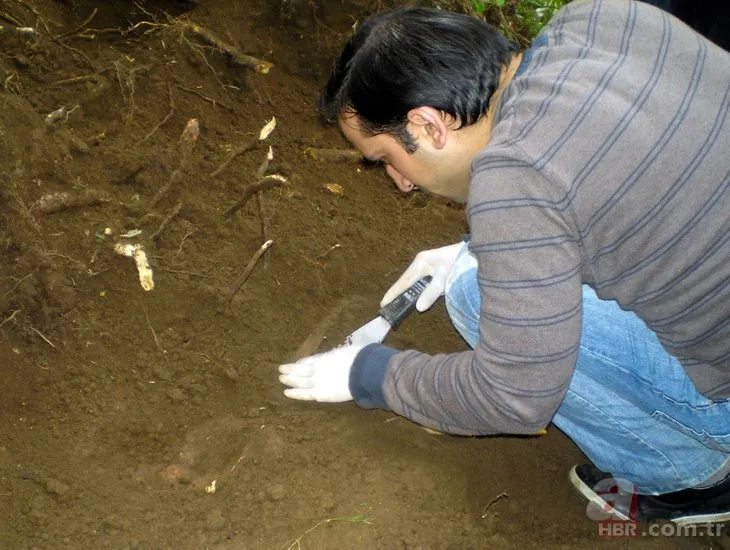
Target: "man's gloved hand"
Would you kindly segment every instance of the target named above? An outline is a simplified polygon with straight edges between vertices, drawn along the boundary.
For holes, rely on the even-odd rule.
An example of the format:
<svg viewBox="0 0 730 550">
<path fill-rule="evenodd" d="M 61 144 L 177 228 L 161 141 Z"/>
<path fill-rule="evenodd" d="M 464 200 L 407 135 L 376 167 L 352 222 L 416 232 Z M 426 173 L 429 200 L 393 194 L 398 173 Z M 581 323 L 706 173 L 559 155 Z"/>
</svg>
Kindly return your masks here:
<svg viewBox="0 0 730 550">
<path fill-rule="evenodd" d="M 327 352 L 303 358 L 292 364 L 286 364 L 279 366 L 280 382 L 290 387 L 284 391 L 285 396 L 293 399 L 323 402 L 341 402 L 353 400 L 349 387 L 349 376 L 355 358 L 363 346 L 343 346 Z"/>
<path fill-rule="evenodd" d="M 459 242 L 449 246 L 419 252 L 411 264 L 392 287 L 388 290 L 381 301 L 380 306 L 385 306 L 406 290 L 419 279 L 427 275 L 432 275 L 432 280 L 420 296 L 416 304 L 416 308 L 420 313 L 430 308 L 445 291 L 446 281 L 459 253 L 463 247 L 467 246 L 467 242 Z"/>
</svg>

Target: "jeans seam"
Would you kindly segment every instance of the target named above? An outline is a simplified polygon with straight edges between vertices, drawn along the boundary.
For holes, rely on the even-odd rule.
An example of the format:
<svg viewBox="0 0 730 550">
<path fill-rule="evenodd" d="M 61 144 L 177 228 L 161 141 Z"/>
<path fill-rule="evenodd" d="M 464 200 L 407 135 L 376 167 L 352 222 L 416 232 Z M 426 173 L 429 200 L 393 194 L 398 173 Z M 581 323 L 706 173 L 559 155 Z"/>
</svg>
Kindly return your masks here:
<svg viewBox="0 0 730 550">
<path fill-rule="evenodd" d="M 723 402 L 714 402 L 708 399 L 708 403 L 699 405 L 695 405 L 683 400 L 678 400 L 664 392 L 653 388 L 651 380 L 638 375 L 635 371 L 624 368 L 619 362 L 613 361 L 610 357 L 581 345 L 580 349 L 591 356 L 599 358 L 603 361 L 610 364 L 614 367 L 621 371 L 623 375 L 630 377 L 648 386 L 652 387 L 652 391 L 656 396 L 677 406 L 686 407 L 700 411 L 708 410 L 721 404 Z"/>
<path fill-rule="evenodd" d="M 610 357 L 604 354 L 597 351 L 591 349 L 580 343 L 579 349 L 580 347 L 580 353 L 584 352 L 594 357 L 600 358 L 603 362 L 608 363 L 613 366 L 618 367 L 620 364 L 615 361 Z"/>
<path fill-rule="evenodd" d="M 662 458 L 665 463 L 670 466 L 676 478 L 681 477 L 680 473 L 666 455 L 647 442 L 619 421 L 607 414 L 601 409 L 585 399 L 581 396 L 573 391 L 569 388 L 567 393 L 576 399 L 584 403 L 583 407 L 594 411 L 599 414 L 602 418 L 607 420 L 620 428 L 626 434 L 646 449 Z M 656 487 L 646 492 L 655 493 Z M 639 486 L 639 488 L 646 490 L 646 486 Z"/>
</svg>

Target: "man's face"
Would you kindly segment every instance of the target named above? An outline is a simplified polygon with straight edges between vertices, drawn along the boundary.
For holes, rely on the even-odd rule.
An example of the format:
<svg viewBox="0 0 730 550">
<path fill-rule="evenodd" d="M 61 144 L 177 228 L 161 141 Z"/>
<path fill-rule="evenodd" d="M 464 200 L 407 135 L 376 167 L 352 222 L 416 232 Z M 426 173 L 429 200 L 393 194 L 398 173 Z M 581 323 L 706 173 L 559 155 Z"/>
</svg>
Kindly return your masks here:
<svg viewBox="0 0 730 550">
<path fill-rule="evenodd" d="M 459 131 L 449 130 L 445 122 L 436 120 L 433 116 L 442 116 L 432 108 L 431 112 L 424 112 L 425 116 L 409 115 L 408 129 L 418 147 L 415 153 L 409 154 L 402 143 L 394 137 L 388 134 L 369 135 L 363 132 L 358 117 L 352 114 L 345 114 L 339 118 L 339 125 L 346 138 L 369 160 L 383 162 L 387 173 L 401 191 L 408 192 L 417 187 L 428 192 L 461 202 L 467 201 L 470 165 L 473 158 L 470 147 L 465 148 L 456 135 Z"/>
</svg>

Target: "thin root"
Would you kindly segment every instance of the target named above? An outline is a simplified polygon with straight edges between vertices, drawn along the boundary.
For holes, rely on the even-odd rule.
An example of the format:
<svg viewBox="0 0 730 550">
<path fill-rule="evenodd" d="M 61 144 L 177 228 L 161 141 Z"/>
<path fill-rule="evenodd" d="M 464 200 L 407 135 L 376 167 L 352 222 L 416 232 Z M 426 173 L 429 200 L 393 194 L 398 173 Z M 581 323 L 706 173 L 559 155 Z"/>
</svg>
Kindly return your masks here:
<svg viewBox="0 0 730 550">
<path fill-rule="evenodd" d="M 38 330 L 33 327 L 29 325 L 29 328 L 38 335 L 47 343 L 54 349 L 58 349 L 56 345 L 49 339 Z"/>
<path fill-rule="evenodd" d="M 203 94 L 199 91 L 192 88 L 187 87 L 180 84 L 176 84 L 176 88 L 191 94 L 195 95 L 200 98 L 211 103 L 215 107 L 220 106 L 231 112 L 236 112 L 236 109 L 220 101 L 210 97 Z"/>
<path fill-rule="evenodd" d="M 155 343 L 159 350 L 165 355 L 167 354 L 167 351 L 163 348 L 161 346 L 156 333 L 151 323 L 147 310 L 146 306 L 143 306 L 143 309 L 148 327 L 152 334 Z"/>
<path fill-rule="evenodd" d="M 498 495 L 491 500 L 484 508 L 482 512 L 481 518 L 486 520 L 487 513 L 491 507 L 499 501 L 504 498 L 509 498 L 508 492 L 504 491 Z"/>
<path fill-rule="evenodd" d="M 169 110 L 167 114 L 160 123 L 159 123 L 139 141 L 137 143 L 138 146 L 143 143 L 149 139 L 153 135 L 165 124 L 166 124 L 173 115 L 175 106 L 173 99 L 171 87 L 168 82 L 167 89 L 168 87 L 169 105 Z"/>
<path fill-rule="evenodd" d="M 59 39 L 70 37 L 84 31 L 97 14 L 98 10 L 97 8 L 94 8 L 91 14 L 78 26 L 74 29 L 55 37 Z"/>
<path fill-rule="evenodd" d="M 0 324 L 0 329 L 7 323 L 14 320 L 15 316 L 20 312 L 23 310 L 19 309 L 18 309 L 13 311 L 11 315 L 5 319 Z"/>
</svg>

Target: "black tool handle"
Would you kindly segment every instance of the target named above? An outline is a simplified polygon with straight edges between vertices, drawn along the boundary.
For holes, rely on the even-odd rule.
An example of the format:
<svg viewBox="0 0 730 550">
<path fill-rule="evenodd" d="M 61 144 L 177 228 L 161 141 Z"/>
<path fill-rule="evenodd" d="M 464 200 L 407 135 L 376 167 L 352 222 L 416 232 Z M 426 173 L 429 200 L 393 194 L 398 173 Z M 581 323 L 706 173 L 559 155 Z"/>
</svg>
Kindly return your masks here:
<svg viewBox="0 0 730 550">
<path fill-rule="evenodd" d="M 428 275 L 420 279 L 405 291 L 380 310 L 379 314 L 389 322 L 393 329 L 397 328 L 401 322 L 406 317 L 415 309 L 416 303 L 421 294 L 432 280 L 432 276 Z"/>
</svg>

